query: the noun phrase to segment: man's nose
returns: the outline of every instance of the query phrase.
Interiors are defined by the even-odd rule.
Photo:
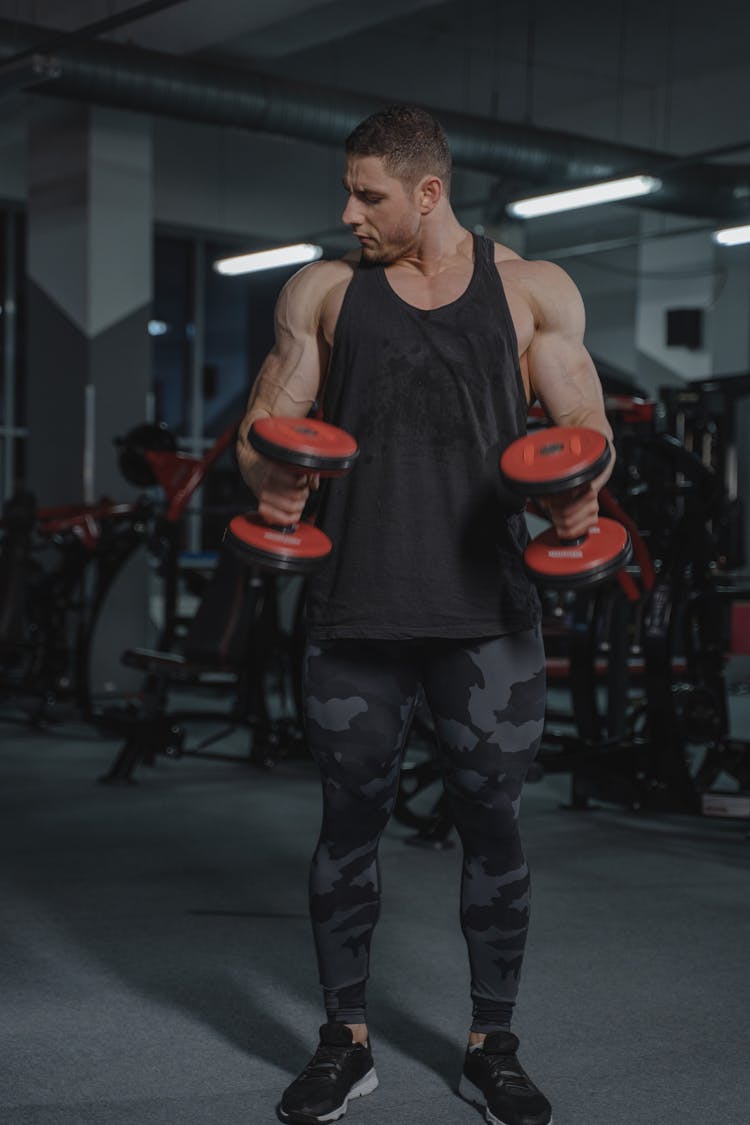
[[[361,209],[358,207],[357,202],[354,196],[350,196],[342,215],[342,223],[352,226],[359,225],[362,221]]]

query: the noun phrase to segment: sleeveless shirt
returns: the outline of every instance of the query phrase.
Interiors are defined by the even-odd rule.
[[[324,403],[326,419],[350,432],[359,442],[360,455],[349,475],[326,482],[317,523],[333,540],[333,552],[323,569],[309,580],[307,599],[308,636],[312,639],[351,638],[395,639],[425,637],[467,638],[502,634],[533,627],[541,616],[538,596],[523,567],[522,553],[528,539],[522,500],[504,490],[499,473],[499,453],[514,439],[526,433],[527,401],[520,370],[516,337],[490,239],[474,235],[474,271],[466,290],[453,303],[423,311],[402,300],[391,287],[383,267],[360,262],[347,288],[336,327]]]

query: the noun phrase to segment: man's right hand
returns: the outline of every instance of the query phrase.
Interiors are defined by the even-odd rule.
[[[259,466],[260,470],[256,495],[258,499],[258,512],[262,519],[272,525],[285,526],[296,525],[300,520],[311,491],[317,490],[319,477],[314,473],[300,473],[261,457]]]

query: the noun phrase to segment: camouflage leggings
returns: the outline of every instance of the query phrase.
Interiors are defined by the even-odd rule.
[[[406,641],[323,641],[309,645],[305,660],[306,729],[312,753],[320,768],[323,788],[323,823],[310,874],[310,908],[328,1019],[351,1023],[365,1023],[365,991],[372,933],[378,916],[380,897],[377,847],[395,803],[404,741],[421,683],[434,720],[450,809],[463,846],[461,922],[469,953],[474,1030],[485,1032],[509,1028],[519,980],[529,916],[529,876],[517,825],[524,776],[538,749],[543,723],[545,685],[543,645],[539,629],[498,637],[467,641],[437,639]]]

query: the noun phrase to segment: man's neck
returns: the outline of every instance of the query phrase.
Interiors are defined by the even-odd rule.
[[[418,244],[388,267],[416,271],[427,277],[436,275],[451,267],[455,268],[461,259],[471,262],[473,258],[473,238],[470,232],[459,223],[451,209],[445,216],[431,216],[423,226]]]

